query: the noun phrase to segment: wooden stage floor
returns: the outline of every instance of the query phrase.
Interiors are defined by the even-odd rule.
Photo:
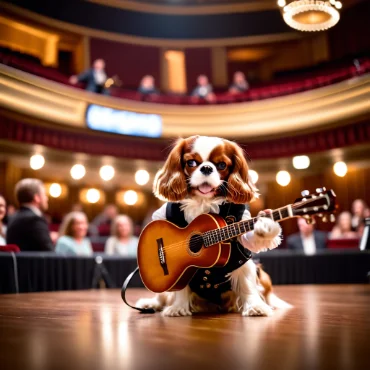
[[[275,312],[272,317],[256,317],[244,318],[237,314],[217,315],[200,315],[182,318],[163,318],[160,314],[142,315],[126,307],[121,301],[119,290],[82,291],[9,295],[0,296],[0,366],[2,370],[103,369],[111,370],[204,369],[257,370],[277,369],[281,370],[300,369],[360,370],[370,369],[370,285],[337,285],[333,286],[278,286],[274,289],[279,296],[294,305],[293,309]],[[136,288],[128,293],[130,301],[150,293]]]

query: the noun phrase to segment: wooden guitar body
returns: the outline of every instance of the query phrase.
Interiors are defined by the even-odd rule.
[[[185,228],[180,228],[173,224],[165,220],[155,221],[147,225],[140,235],[138,247],[138,264],[140,267],[140,275],[145,286],[151,291],[155,292],[174,291],[183,289],[188,283],[196,272],[198,268],[209,268],[217,266],[221,267],[226,265],[229,259],[231,252],[231,243],[223,242],[205,248],[201,234],[210,230],[219,229],[227,225],[222,217],[212,214],[203,214],[196,218]]]

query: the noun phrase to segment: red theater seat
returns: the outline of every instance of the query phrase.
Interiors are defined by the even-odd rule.
[[[11,252],[18,253],[20,252],[20,248],[16,245],[12,244],[7,244],[9,245],[1,246],[0,247],[0,252]]]
[[[352,249],[359,248],[359,246],[360,240],[356,238],[352,239],[329,239],[327,242],[327,248],[334,249]]]
[[[94,252],[104,252],[105,244],[106,243],[98,242],[92,242],[91,245],[92,243],[92,248]]]

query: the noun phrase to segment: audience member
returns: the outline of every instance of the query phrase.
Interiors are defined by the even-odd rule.
[[[108,230],[106,235],[109,235],[109,230],[111,227],[113,221],[118,214],[118,207],[113,204],[107,204],[104,209],[103,212],[96,216],[92,222],[91,222],[89,230],[92,235],[97,236],[102,229],[105,229],[102,231]]]
[[[133,236],[133,222],[128,216],[124,215],[118,215],[112,223],[111,236],[107,241],[105,245],[105,253],[112,255],[119,255],[131,257],[136,257],[137,253],[138,239],[137,237]]]
[[[324,249],[326,247],[327,233],[320,231],[314,229],[314,224],[308,224],[304,218],[298,218],[297,223],[300,232],[290,235],[287,239],[287,248],[299,251],[304,251],[305,255],[310,255],[315,254],[316,250]]]
[[[159,94],[159,90],[155,88],[155,81],[154,77],[150,75],[147,75],[143,77],[140,83],[140,85],[138,89],[138,92],[144,95]]]
[[[27,178],[18,182],[15,187],[15,195],[20,205],[20,209],[12,218],[8,226],[7,235],[7,244],[15,244],[23,251],[53,251],[54,247],[49,232],[47,223],[42,214],[48,209],[48,198],[43,184],[40,180],[32,178]]]
[[[357,230],[359,226],[363,219],[370,216],[369,213],[369,209],[366,204],[364,200],[361,199],[357,199],[353,201],[352,206],[352,219],[351,223],[353,230]]]
[[[7,225],[8,225],[12,217],[16,214],[17,210],[16,206],[14,204],[8,203],[7,206],[6,215],[4,219],[3,218],[3,223]]]
[[[345,239],[358,238],[358,234],[356,232],[352,231],[352,228],[351,223],[352,217],[350,212],[341,212],[338,217],[337,222],[329,236],[330,239]]]
[[[208,77],[204,75],[200,75],[197,79],[197,86],[193,91],[191,95],[195,97],[201,98],[206,100],[209,102],[214,102],[216,98],[214,93],[213,92],[213,88],[211,84],[209,82]]]
[[[61,253],[75,255],[83,255],[88,256],[93,254],[92,245],[91,247],[90,239],[86,238],[88,227],[88,222],[87,218],[85,214],[81,212],[71,212],[65,216],[60,228],[59,233],[59,238],[57,241],[55,250],[57,253]]]
[[[249,88],[249,84],[247,81],[243,72],[237,71],[239,72],[235,72],[233,78],[233,82],[231,86],[229,88],[229,93],[232,94],[238,94],[247,91]]]
[[[4,224],[3,223],[4,218],[6,214],[6,202],[4,197],[0,195],[0,246],[6,245],[6,228]]]
[[[92,92],[98,93],[106,95],[109,95],[109,90],[105,88],[105,84],[107,80],[107,76],[105,70],[105,61],[102,59],[98,59],[93,62],[93,67],[89,69],[77,76],[71,76],[69,82],[72,84],[76,84],[80,82],[86,82],[86,90]]]

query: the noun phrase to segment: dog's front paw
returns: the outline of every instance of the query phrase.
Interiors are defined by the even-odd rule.
[[[270,219],[265,217],[260,217],[254,226],[254,234],[260,238],[268,239],[272,239],[279,235],[281,231],[281,228],[279,224]]]
[[[136,307],[146,309],[153,309],[156,311],[161,311],[163,307],[162,306],[157,298],[140,298],[136,303]]]
[[[178,306],[168,306],[163,310],[162,315],[167,317],[171,317],[188,316],[193,315],[188,307]]]
[[[258,297],[255,298],[249,299],[244,305],[243,307],[242,316],[271,316],[273,312],[273,311],[270,306],[265,303],[262,299]]]

